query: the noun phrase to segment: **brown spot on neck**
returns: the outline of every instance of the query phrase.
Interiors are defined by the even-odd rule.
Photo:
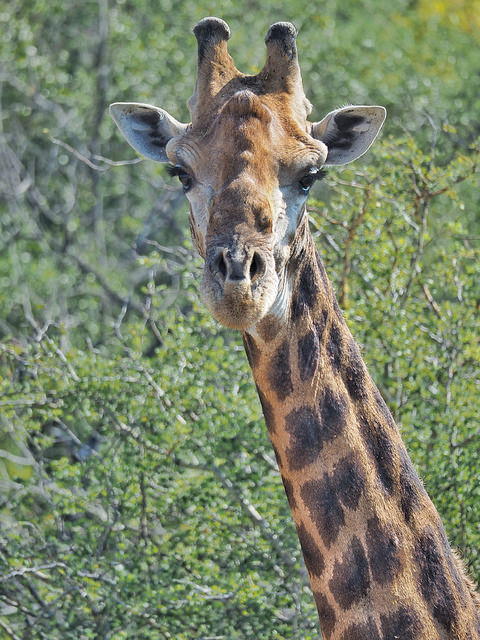
[[[282,331],[284,327],[284,322],[274,314],[271,313],[266,316],[256,325],[256,329],[259,336],[265,343],[269,343],[276,339]]]
[[[285,339],[276,350],[271,358],[269,365],[268,378],[271,388],[274,389],[280,401],[284,401],[293,391],[292,374],[290,360],[290,348],[289,341]]]
[[[242,335],[244,346],[246,353],[250,366],[253,370],[257,367],[260,359],[260,351],[253,338],[247,333],[243,333]]]
[[[349,547],[343,555],[341,560],[335,562],[332,577],[329,583],[329,587],[339,606],[345,611],[349,610],[351,606],[367,596],[370,586],[370,578],[367,558],[363,547],[359,539],[353,535]]]

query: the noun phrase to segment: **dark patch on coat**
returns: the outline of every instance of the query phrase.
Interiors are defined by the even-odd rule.
[[[326,347],[330,360],[332,367],[335,372],[338,372],[340,368],[342,360],[342,338],[341,331],[338,325],[333,324],[330,329],[330,332]]]
[[[374,580],[381,585],[393,582],[401,571],[405,560],[405,556],[401,542],[398,537],[392,524],[390,523],[381,524],[378,518],[376,517],[368,520],[367,524],[366,541],[371,573]]]
[[[248,334],[244,333],[242,337],[247,357],[251,368],[254,369],[257,367],[260,357],[260,351],[255,342],[253,338]]]
[[[433,615],[448,632],[458,623],[458,613],[455,598],[443,562],[443,558],[432,527],[428,527],[417,541],[414,553],[415,560],[419,569],[419,585],[423,598],[433,610]]]
[[[422,630],[422,626],[417,613],[409,607],[402,606],[391,614],[381,616],[381,621],[382,637],[386,640],[392,640],[397,638],[403,640],[417,640]]]
[[[336,298],[337,297],[333,297],[333,307],[336,314],[339,319],[342,320],[344,319],[343,313],[340,307]]]
[[[324,445],[342,433],[346,425],[347,403],[345,396],[341,396],[328,387],[321,398],[319,415],[315,409],[308,406],[293,410],[285,417],[286,429],[290,436],[290,442],[286,452],[290,467],[294,469],[300,469],[316,460]]]
[[[289,445],[286,450],[289,467],[296,470],[301,469],[310,464],[316,460],[323,446],[323,436],[318,416],[312,408],[307,406],[292,410],[285,418],[286,431],[290,434]]]
[[[297,322],[298,318],[306,314],[309,310],[313,309],[319,290],[315,272],[311,264],[308,261],[304,266],[298,281],[296,294],[294,293],[291,305],[291,318],[293,322]]]
[[[353,624],[346,629],[342,635],[341,640],[381,640],[376,623],[371,617],[364,623]],[[392,640],[389,637],[388,640]]]
[[[325,472],[321,479],[314,479],[307,482],[301,487],[301,496],[318,531],[328,549],[335,541],[341,527],[345,524],[344,507],[351,509],[356,509],[365,485],[365,478],[362,470],[353,454],[346,456],[337,463],[331,476]]]
[[[291,510],[295,509],[297,505],[296,504],[296,500],[294,494],[293,486],[291,482],[286,478],[282,476],[282,479],[285,491]]]
[[[272,314],[269,314],[259,321],[256,326],[257,332],[261,339],[266,343],[273,341],[278,335],[281,329],[283,322]]]
[[[340,502],[336,489],[326,473],[324,473],[322,479],[316,479],[308,481],[301,487],[301,496],[312,520],[315,524],[320,535],[326,547],[329,548],[336,540],[340,529],[345,523],[344,510]]]
[[[397,432],[396,424],[390,411],[379,391],[375,387],[374,394],[374,398],[376,402],[378,410],[385,420],[387,424],[393,431]]]
[[[315,330],[317,334],[319,342],[321,342],[327,323],[328,317],[328,309],[323,309],[319,317],[315,320],[314,325]]]
[[[302,338],[298,342],[298,366],[301,380],[303,381],[312,379],[318,365],[320,357],[320,350],[319,339],[316,331],[312,329]]]
[[[281,401],[284,401],[286,397],[292,393],[293,389],[291,375],[289,344],[286,340],[277,350],[273,356],[270,364],[270,368],[268,376],[271,387],[276,390],[277,395]]]
[[[339,460],[335,466],[332,480],[332,484],[336,487],[339,494],[340,499],[344,506],[350,509],[356,509],[365,486],[365,477],[362,469],[353,453]]]
[[[374,462],[378,477],[385,490],[391,495],[394,489],[395,479],[395,475],[396,447],[394,442],[384,426],[375,419],[368,421],[362,416],[359,420],[360,431],[367,450]]]
[[[330,285],[326,271],[317,249],[316,248],[314,249],[315,253],[316,263],[326,292],[328,292]]]
[[[410,523],[413,513],[421,509],[422,505],[421,494],[426,494],[423,485],[403,445],[402,445],[399,452],[400,458],[400,471],[399,484],[400,506],[405,518],[406,522]]]
[[[279,452],[272,440],[272,446],[279,469],[281,469],[283,465],[282,462]]]
[[[310,574],[318,577],[322,574],[325,567],[323,556],[317,544],[311,534],[307,530],[303,523],[297,528],[297,531],[305,562],[307,568]]]
[[[261,404],[263,413],[267,427],[270,432],[275,432],[275,425],[273,408],[270,402],[266,398],[264,394],[256,384],[257,391]]]
[[[336,617],[334,609],[328,602],[327,598],[321,592],[314,592],[314,596],[318,613],[322,635],[327,640],[330,638],[336,623]]]
[[[367,378],[366,369],[357,345],[353,339],[349,342],[347,360],[343,373],[343,379],[348,392],[350,396],[354,401],[367,399],[368,394],[366,386]]]
[[[338,393],[329,387],[326,387],[324,393],[319,402],[321,427],[322,431],[322,440],[325,442],[330,441],[342,433],[346,425],[347,419],[348,404],[346,396]]]
[[[370,581],[367,557],[360,541],[355,535],[351,541],[350,547],[343,555],[341,561],[335,561],[332,577],[329,583],[330,591],[341,608],[346,611],[354,604],[358,602],[367,596],[370,586]]]
[[[452,580],[455,586],[456,592],[463,607],[468,606],[469,601],[470,601],[468,589],[465,581],[461,573],[461,561],[456,558],[449,544],[445,531],[442,526],[439,532],[440,546],[449,569]]]

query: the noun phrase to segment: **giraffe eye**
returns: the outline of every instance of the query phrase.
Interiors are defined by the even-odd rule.
[[[189,191],[193,185],[193,178],[184,168],[179,165],[169,166],[168,171],[169,175],[178,177],[178,178],[181,183],[183,187],[184,192]]]
[[[299,181],[299,185],[302,192],[307,193],[311,190],[310,189],[316,180],[322,179],[326,174],[326,170],[322,169],[318,169],[317,167],[312,167]]]

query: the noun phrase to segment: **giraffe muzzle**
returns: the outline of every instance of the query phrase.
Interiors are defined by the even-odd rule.
[[[266,263],[265,259],[260,251],[256,250],[218,247],[214,252],[209,264],[209,268],[216,281],[225,288],[230,288],[238,285],[242,286],[249,285],[253,286],[259,283],[264,275],[266,270]]]
[[[202,297],[214,317],[222,324],[231,328],[243,330],[251,326],[264,316],[273,303],[278,283],[274,268],[274,262],[267,250],[242,243],[233,242],[227,245],[214,245],[208,249],[202,281]]]

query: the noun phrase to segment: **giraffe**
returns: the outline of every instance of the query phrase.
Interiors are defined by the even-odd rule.
[[[160,108],[138,103],[113,103],[109,111],[127,141],[144,157],[170,164],[170,174],[178,176],[190,204],[190,226],[194,244],[204,260],[201,294],[212,315],[223,325],[241,331],[311,583],[323,637],[328,640],[423,640],[480,638],[480,598],[448,542],[442,522],[410,460],[394,420],[367,371],[358,348],[347,327],[309,230],[306,202],[311,185],[322,176],[324,166],[345,164],[363,155],[378,134],[386,115],[384,107],[350,106],[332,111],[319,122],[308,122],[311,106],[304,93],[297,54],[295,27],[289,23],[272,24],[266,36],[267,59],[257,75],[241,74],[226,49],[230,31],[223,19],[205,18],[193,29],[198,42],[198,70],[194,93],[188,102],[192,123],[182,123]]]

